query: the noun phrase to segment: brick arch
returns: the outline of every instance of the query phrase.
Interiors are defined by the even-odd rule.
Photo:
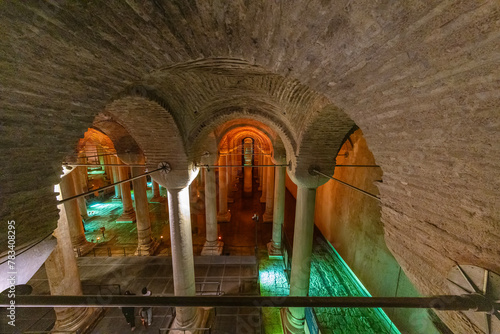
[[[241,142],[245,137],[251,137],[256,143],[260,144],[261,148],[268,153],[272,153],[274,150],[272,142],[270,138],[262,131],[260,129],[241,126],[243,127],[234,128],[224,133],[224,134],[221,138],[220,143],[226,140],[237,144]]]
[[[239,108],[232,108],[228,107],[228,108],[215,112],[210,119],[208,119],[195,131],[196,135],[189,136],[190,148],[190,152],[199,152],[196,148],[202,145],[205,137],[220,127],[227,123],[233,122],[237,123],[241,119],[247,119],[257,123],[260,123],[274,130],[273,139],[282,149],[282,151],[286,151],[290,156],[294,156],[294,149],[295,143],[288,134],[281,130],[283,128],[278,124],[274,123],[269,117],[258,110]]]
[[[152,175],[155,180],[166,187],[171,188],[182,188],[188,185],[192,179],[196,176],[197,171],[193,166],[193,162],[187,156],[184,142],[180,130],[170,112],[165,109],[156,102],[142,97],[133,96],[131,97],[124,97],[111,103],[106,107],[105,111],[114,117],[114,119],[125,128],[132,138],[136,141],[138,146],[144,154],[145,161],[148,169],[157,169],[160,163],[165,162],[170,164],[172,170],[169,174],[156,173]]]
[[[117,155],[121,160],[128,164],[143,163],[144,161],[144,154],[134,138],[130,134],[130,133],[109,114],[101,113],[96,118],[93,123],[93,127],[105,134],[113,144]]]
[[[126,87],[158,69],[203,58],[236,58],[282,76],[296,79],[313,90],[322,93],[349,115],[363,131],[371,150],[384,171],[384,183],[379,185],[387,243],[406,272],[423,294],[446,294],[446,274],[455,262],[475,264],[498,272],[499,237],[494,233],[500,216],[498,209],[498,170],[499,142],[498,55],[498,1],[330,1],[312,0],[307,2],[229,1],[222,7],[216,2],[118,1],[102,6],[97,2],[58,1],[47,7],[38,2],[1,1],[2,96],[0,100],[2,135],[1,153],[6,157],[0,167],[1,195],[1,215],[4,220],[15,216],[20,222],[17,241],[22,244],[38,236],[28,230],[35,225],[37,234],[46,234],[55,228],[58,216],[52,187],[59,179],[61,161],[87,129],[98,112]],[[468,322],[450,312],[439,314],[456,332],[467,332]],[[237,69],[238,61],[231,61],[231,67]]]
[[[301,134],[300,144],[297,151],[296,159],[291,161],[292,162],[290,175],[296,184],[311,188],[318,187],[329,180],[324,177],[319,177],[310,170],[315,169],[329,175],[333,175],[335,166],[335,162],[337,154],[346,139],[356,125],[343,111],[333,105],[329,105],[315,113],[308,119]]]
[[[284,144],[280,137],[273,129],[262,123],[249,119],[238,119],[231,121],[227,122],[219,127],[218,132],[220,133],[219,138],[223,137],[227,134],[231,134],[238,133],[243,128],[254,133],[261,138],[265,138],[270,140],[270,145],[274,154],[278,153],[277,154],[284,159],[286,155],[286,152]]]

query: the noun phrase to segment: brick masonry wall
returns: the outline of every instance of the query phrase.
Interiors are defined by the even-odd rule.
[[[298,150],[304,124],[329,102],[339,107],[363,130],[369,146],[384,173],[384,182],[379,186],[386,243],[410,279],[423,294],[447,293],[445,277],[455,262],[475,264],[500,273],[498,170],[499,166],[500,2],[493,0],[394,1],[346,0],[332,2],[316,0],[306,2],[264,1],[191,2],[181,1],[110,1],[102,2],[64,1],[42,2],[8,0],[0,3],[0,152],[1,236],[5,237],[5,220],[18,220],[18,242],[23,243],[51,232],[58,220],[52,188],[58,181],[61,160],[73,150],[96,115],[129,88],[139,84],[157,84],[161,74],[174,65],[209,58],[226,59],[223,71],[212,63],[204,68],[212,76],[186,71],[187,89],[196,82],[223,82],[216,94],[209,90],[176,90],[176,83],[159,92],[162,98],[169,97],[183,135],[197,138],[200,128],[215,110],[235,105],[242,110],[254,105],[256,111],[241,113],[265,120],[279,133],[288,135],[288,145]],[[439,315],[456,332],[476,332],[465,320],[454,312]],[[183,104],[186,100],[199,100],[200,94],[216,97],[198,109]],[[330,144],[322,142],[312,145],[313,149]],[[256,90],[244,93],[252,85]],[[198,91],[189,99],[186,95]]]

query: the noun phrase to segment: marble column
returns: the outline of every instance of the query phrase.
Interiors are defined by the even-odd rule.
[[[310,272],[313,238],[316,189],[306,188],[299,186],[297,192],[296,212],[293,243],[293,247],[292,262],[290,280],[290,296],[307,296],[309,289]],[[282,310],[284,314],[283,320],[286,327],[290,333],[304,333],[305,311],[304,307],[293,307]]]
[[[206,226],[206,241],[202,250],[201,255],[221,255],[224,243],[218,240],[217,222],[216,193],[216,187],[215,168],[207,169],[205,171],[205,204]]]
[[[219,211],[216,219],[220,222],[229,222],[231,215],[228,210],[227,199],[227,174],[225,168],[219,168]],[[222,155],[219,159],[219,165],[226,165],[227,156]]]
[[[195,296],[195,283],[194,266],[190,212],[190,207],[189,186],[181,189],[177,189],[167,188],[168,196],[172,258],[172,263],[174,287],[174,292],[176,296]],[[176,316],[171,328],[191,328],[196,327],[197,322],[200,322],[200,311],[195,307],[176,307]]]
[[[281,256],[282,254],[281,250],[282,236],[282,228],[284,221],[285,195],[285,191],[286,169],[283,167],[276,167],[275,170],[275,181],[273,215],[273,219],[272,238],[271,242],[267,244],[269,256]]]
[[[71,241],[70,228],[67,213],[64,205],[59,205],[60,213],[60,217],[54,235],[57,239],[57,244],[54,250],[44,263],[51,295],[82,295],[82,290],[79,272]],[[83,333],[93,326],[94,322],[98,320],[102,309],[98,308],[79,307],[75,308],[55,307],[56,321],[52,331],[63,331]]]
[[[83,255],[89,252],[95,245],[87,241],[84,233],[84,229],[77,200],[72,200],[64,203],[65,211],[72,244],[74,248],[79,256]],[[60,191],[63,199],[65,199],[77,195],[75,190],[74,179],[76,175],[76,171],[74,170],[61,178],[60,187]]]
[[[263,222],[273,222],[273,217],[274,195],[274,183],[275,167],[267,167],[266,178],[266,205],[265,212],[263,215]],[[268,166],[273,164],[272,160],[269,156],[265,161]]]
[[[149,212],[149,205],[147,195],[147,183],[146,176],[133,180],[134,195],[136,214],[136,219],[138,238],[138,246],[135,255],[146,256],[153,254],[158,244],[152,239],[151,226]],[[132,167],[132,177],[135,177],[145,173],[144,167]]]
[[[121,193],[123,208],[123,212],[121,216],[115,221],[119,222],[135,222],[136,218],[136,214],[134,210],[131,195],[131,191],[130,182],[125,182],[120,185],[121,189]],[[120,182],[129,178],[129,167],[125,166],[124,167],[119,167]]]
[[[119,168],[121,167],[115,166],[112,167],[113,173],[113,183],[116,183],[120,181]],[[114,199],[121,199],[121,186],[119,185],[115,185],[114,190],[115,188],[115,192]],[[111,159],[110,159],[113,164],[120,164],[120,162],[118,158],[114,156],[111,156]]]

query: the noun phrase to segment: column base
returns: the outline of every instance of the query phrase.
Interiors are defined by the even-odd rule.
[[[114,202],[120,202],[122,201],[121,197],[117,197],[115,196],[111,198],[111,201]]]
[[[281,248],[276,248],[273,242],[272,241],[268,243],[267,244],[268,254],[269,258],[282,258],[282,253]]]
[[[217,216],[217,221],[220,222],[229,222],[231,217],[231,214],[228,210],[227,212],[223,214],[219,213]]]
[[[299,323],[291,322],[288,317],[291,317],[287,308],[281,308],[280,311],[281,320],[283,332],[285,334],[305,334],[305,320],[301,323]]]
[[[151,203],[159,203],[164,201],[165,199],[164,197],[158,196],[157,197],[153,197],[148,201]]]
[[[174,319],[170,327],[169,334],[201,334],[205,332],[204,330],[189,330],[189,328],[196,328],[200,329],[205,327],[211,314],[214,312],[212,308],[206,308],[198,307],[195,318],[190,324],[186,326],[182,326],[178,323],[177,318]],[[181,328],[187,328],[184,330]]]
[[[81,244],[76,246],[73,246],[73,249],[76,255],[76,257],[81,257],[89,253],[96,245],[96,243],[86,241]]]
[[[216,241],[215,244],[210,245],[208,242],[205,242],[205,243],[201,252],[201,255],[204,256],[208,256],[212,255],[219,256],[221,255],[223,251],[223,247],[224,243],[221,241]]]
[[[272,213],[270,214],[266,212],[263,215],[263,222],[266,223],[272,223],[273,221],[273,215]]]
[[[56,320],[55,324],[51,331],[51,332],[55,333],[62,332],[69,332],[77,334],[86,334],[91,333],[94,328],[104,315],[104,309],[100,308],[86,308],[81,314],[77,314],[78,311],[73,311],[73,310],[81,310],[81,308],[74,308],[72,309],[68,308],[66,312],[73,312],[73,314],[62,320]]]
[[[116,220],[117,223],[135,223],[136,220],[136,216],[135,211],[131,211],[129,212],[125,212],[118,218]]]
[[[136,256],[149,256],[154,255],[154,254],[160,243],[156,239],[152,239],[152,241],[150,244],[146,245],[139,245],[134,254]]]

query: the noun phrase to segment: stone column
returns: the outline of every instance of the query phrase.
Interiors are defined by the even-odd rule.
[[[252,188],[252,167],[245,167],[243,168],[244,172],[243,180],[244,184],[244,193],[243,193],[245,197],[251,197],[253,189]]]
[[[263,167],[258,167],[258,184],[259,182],[258,191],[264,192],[263,185],[263,176],[264,170],[263,172]],[[258,165],[263,165],[264,157],[264,152],[261,152],[259,156],[259,160]]]
[[[310,268],[312,249],[314,225],[314,219],[316,188],[312,189],[298,186],[297,194],[296,213],[294,232],[292,261],[290,281],[290,296],[307,296],[309,290]],[[281,311],[286,313],[283,319],[286,327],[290,333],[304,333],[305,311],[304,307],[293,307]]]
[[[112,167],[113,173],[113,183],[116,183],[120,181],[119,168],[121,167],[115,166]],[[121,186],[119,185],[115,185],[114,190],[115,188],[115,194],[114,199],[121,199]],[[111,156],[111,159],[110,159],[113,164],[119,164],[119,161],[117,157],[113,156]]]
[[[104,158],[104,162],[107,166],[105,166],[105,171],[107,176],[110,183],[113,183],[114,177],[113,170],[112,166],[110,166],[108,165],[112,164],[112,156],[106,151],[105,150],[103,154],[106,154],[102,157]]]
[[[159,184],[152,179],[151,178],[152,192],[152,197],[150,201],[150,202],[154,202],[156,203],[162,201],[162,196],[161,198]]]
[[[189,186],[182,189],[175,189],[167,188],[168,196],[172,258],[172,262],[174,286],[174,292],[176,296],[195,296],[195,281],[190,214],[190,209]],[[196,323],[200,320],[196,307],[176,307],[176,317],[171,328],[183,328],[196,327]]]
[[[273,222],[273,217],[274,195],[274,181],[275,167],[267,167],[266,178],[266,207],[265,212],[263,215],[263,222]],[[272,160],[269,156],[265,161],[269,165],[273,164]]]
[[[233,171],[233,167],[227,167],[226,169],[225,167],[227,181],[227,185],[228,191],[227,190],[228,199],[228,203],[234,203],[233,189],[234,189]],[[233,162],[232,150],[229,150],[228,154],[230,154],[226,156],[226,164],[231,166],[234,165]]]
[[[73,179],[76,193],[81,194],[87,191],[87,187],[85,186],[87,181],[87,167],[83,166],[75,167],[74,175]],[[84,219],[88,218],[87,204],[85,198],[82,196],[77,199],[81,217]],[[85,163],[85,158],[78,158],[78,163]]]
[[[223,246],[223,242],[218,240],[217,222],[216,193],[216,185],[215,170],[206,168],[205,171],[205,203],[206,225],[206,241],[202,250],[201,255],[221,255]]]
[[[135,206],[136,212],[136,218],[138,238],[138,246],[135,255],[145,256],[152,255],[157,247],[157,243],[154,242],[152,238],[151,226],[149,214],[149,205],[147,195],[147,185],[146,176],[133,180]],[[132,167],[132,177],[139,176],[145,172],[144,167]]]
[[[219,210],[217,218],[218,222],[229,222],[231,216],[228,210],[227,201],[227,174],[225,168],[219,168]],[[220,156],[219,161],[219,165],[226,165],[227,156]]]
[[[262,191],[262,196],[261,194],[260,201],[261,203],[265,203],[267,198],[267,192],[268,188],[267,179],[268,168],[266,167],[260,167],[262,170],[260,178],[260,183]],[[263,156],[261,165],[266,165],[267,163],[267,156]]]
[[[282,228],[284,221],[285,195],[285,190],[286,169],[283,167],[276,167],[275,170],[275,184],[274,195],[273,218],[272,241],[267,245],[269,256],[281,256]]]
[[[59,205],[60,215],[58,226],[54,232],[54,235],[57,239],[57,245],[54,250],[45,262],[45,268],[48,280],[51,295],[82,295],[82,291],[80,277],[76,259],[74,255],[70,232],[65,205]],[[85,307],[79,308],[71,308],[55,307],[56,321],[52,331],[84,332],[92,327],[93,323],[99,319],[99,314],[103,310],[99,308],[89,308]]]
[[[133,206],[131,195],[131,191],[130,182],[125,182],[120,185],[121,189],[121,193],[123,208],[123,212],[121,216],[115,221],[119,222],[135,222],[136,216]],[[119,167],[120,182],[129,178],[129,174],[128,173],[129,167],[125,166],[123,167]]]
[[[89,252],[95,244],[87,242],[84,232],[84,229],[77,200],[72,200],[64,203],[65,211],[72,244],[74,249],[76,249],[78,256],[83,255]],[[75,196],[76,195],[74,178],[76,174],[76,171],[72,171],[61,178],[60,187],[60,191],[63,199]]]

